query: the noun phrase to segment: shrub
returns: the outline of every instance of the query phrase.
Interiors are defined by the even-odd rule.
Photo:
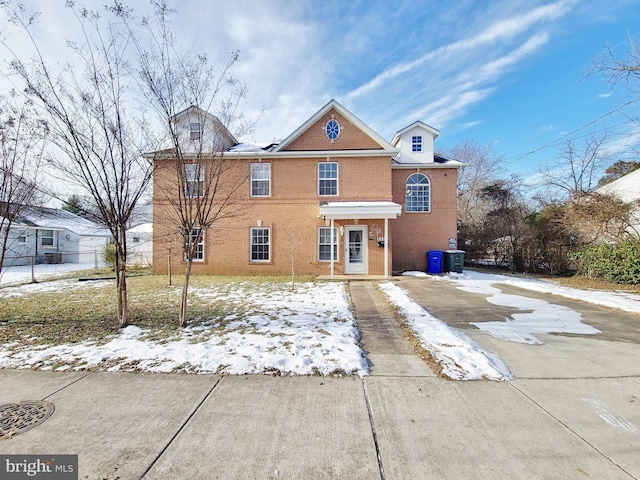
[[[115,263],[115,250],[116,252],[115,244],[109,243],[104,245],[102,253],[102,259],[105,265],[114,271],[116,266]]]
[[[620,242],[617,246],[603,243],[588,247],[571,255],[577,266],[578,274],[594,278],[602,278],[614,283],[640,285],[640,241],[631,239]]]

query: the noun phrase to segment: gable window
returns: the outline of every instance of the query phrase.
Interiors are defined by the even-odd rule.
[[[323,162],[318,164],[318,194],[321,196],[336,196],[338,193],[338,162]]]
[[[406,184],[406,191],[405,212],[430,212],[430,183],[428,177],[421,173],[414,173],[408,177]]]
[[[251,228],[251,243],[250,260],[253,262],[266,262],[270,261],[270,228]]]
[[[412,152],[421,152],[422,150],[422,136],[412,136]]]
[[[199,164],[184,164],[184,179],[185,183],[184,190],[185,197],[189,198],[198,197],[202,197],[204,194],[204,166]]]
[[[47,246],[54,247],[55,245],[55,234],[54,230],[48,229],[42,229],[41,231],[40,229],[41,237],[41,245],[43,246]]]
[[[190,140],[194,141],[198,141],[201,140],[202,136],[202,130],[201,123],[197,122],[191,122],[193,123],[189,123],[190,139]]]
[[[196,227],[192,229],[192,230],[190,235],[185,235],[185,251],[184,260],[188,262],[188,254],[191,250],[191,249],[195,244],[195,249],[193,253],[193,261],[204,261],[204,232],[200,235],[201,231],[201,227]],[[199,235],[201,237],[198,239]]]
[[[266,196],[270,196],[270,163],[260,163],[258,164],[251,164],[251,197]]]
[[[331,227],[320,227],[318,231],[318,261],[332,261],[332,244],[333,246],[333,260],[338,261],[337,252],[337,228],[333,227],[333,240],[331,234]]]

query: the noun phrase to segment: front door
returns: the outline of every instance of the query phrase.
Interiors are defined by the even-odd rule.
[[[344,240],[345,251],[344,255],[345,261],[345,274],[367,274],[368,270],[367,245],[368,247],[367,234],[367,226],[347,226],[345,229],[345,242]]]

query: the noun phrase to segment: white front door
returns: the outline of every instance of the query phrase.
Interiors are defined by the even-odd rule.
[[[368,260],[367,249],[368,243],[367,230],[367,226],[346,226],[344,233],[344,242],[345,250],[344,254],[345,262],[345,274],[368,274]]]

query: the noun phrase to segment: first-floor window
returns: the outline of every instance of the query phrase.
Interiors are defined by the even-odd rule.
[[[256,262],[268,262],[270,259],[270,228],[251,228],[251,243],[250,260]]]
[[[184,260],[188,262],[188,255],[191,250],[195,245],[195,249],[193,252],[193,261],[204,261],[204,231],[200,236],[201,228],[197,227],[192,229],[191,234],[185,236],[185,256]]]
[[[319,261],[332,261],[332,249],[333,251],[333,259],[334,261],[338,260],[337,255],[337,228],[333,227],[333,240],[331,233],[331,227],[320,227],[318,231],[318,257]]]
[[[55,246],[55,235],[54,230],[48,229],[42,229],[41,232],[41,245],[44,246]]]
[[[19,244],[20,243],[27,243],[27,237],[26,233],[23,233],[19,235],[17,240]]]

